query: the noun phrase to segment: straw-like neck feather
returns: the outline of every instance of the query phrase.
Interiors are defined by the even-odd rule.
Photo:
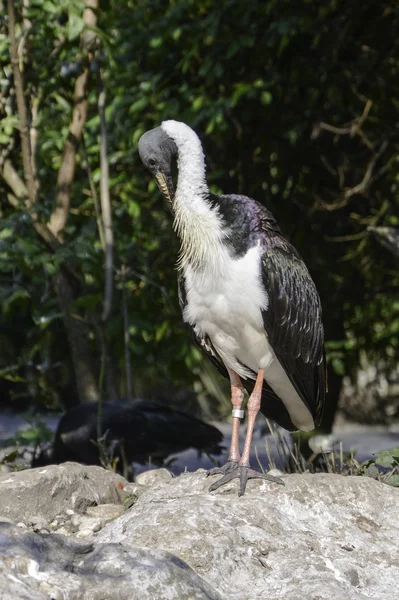
[[[188,265],[196,269],[202,269],[208,266],[216,267],[223,239],[227,234],[220,214],[216,205],[212,205],[209,200],[209,190],[206,182],[205,171],[205,162],[202,147],[199,139],[193,130],[183,123],[172,121],[162,122],[162,128],[175,143],[178,150],[178,177],[175,198],[173,204],[174,216],[174,228],[181,242],[181,246],[177,265],[180,270]]]

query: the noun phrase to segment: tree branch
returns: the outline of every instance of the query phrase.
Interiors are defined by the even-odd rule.
[[[90,190],[93,200],[96,217],[97,227],[99,235],[101,246],[105,253],[105,237],[100,206],[100,202],[98,196],[88,155],[86,149],[84,136],[82,142],[82,147],[86,165],[87,174],[89,182]]]
[[[399,228],[395,227],[382,227],[384,226],[377,227],[369,226],[368,231],[373,233],[380,243],[387,248],[396,256],[399,258]]]
[[[30,144],[29,131],[27,113],[24,95],[23,80],[19,65],[18,51],[15,32],[15,19],[14,4],[13,0],[8,0],[8,11],[11,59],[15,89],[18,112],[22,155],[24,176],[26,183],[27,198],[30,204],[34,204],[36,197],[36,186],[32,166],[32,156]]]
[[[385,140],[381,145],[378,151],[373,155],[368,164],[362,180],[354,186],[345,190],[340,199],[332,203],[327,203],[318,196],[317,199],[320,205],[327,211],[334,211],[347,206],[351,197],[358,194],[365,195],[369,189],[373,181],[375,181],[380,174],[386,170],[385,165],[380,171],[375,174],[374,171],[376,165],[379,159],[388,147],[388,141]]]
[[[369,162],[367,168],[363,177],[360,183],[355,186],[351,188],[346,189],[344,193],[344,197],[348,199],[353,195],[358,194],[364,194],[368,189],[370,185],[373,180],[373,174],[375,166],[377,162],[388,146],[388,142],[384,141],[381,145],[380,149],[374,155]]]
[[[56,207],[51,215],[48,227],[53,234],[58,238],[66,224],[69,212],[71,188],[74,179],[76,160],[76,154],[82,139],[83,131],[86,122],[88,102],[87,99],[87,86],[89,78],[89,69],[93,56],[92,50],[93,44],[93,32],[89,31],[88,35],[82,34],[82,47],[87,53],[87,63],[84,68],[82,73],[76,79],[74,91],[74,103],[71,122],[67,139],[65,143],[62,160],[57,179],[56,198]],[[87,0],[83,18],[85,25],[91,27],[95,26],[97,21],[96,14],[93,9],[98,9],[98,0]]]
[[[123,264],[119,273],[122,287],[123,322],[124,324],[124,340],[125,362],[126,384],[126,395],[128,399],[132,398],[133,391],[132,386],[131,360],[130,347],[129,315],[127,297],[127,288],[126,284],[127,278],[129,272],[125,265]]]
[[[13,166],[10,160],[5,160],[0,172],[1,176],[13,192],[13,196],[9,195],[8,198],[9,202],[15,207],[22,207],[26,208],[31,217],[33,226],[37,232],[53,252],[61,246],[59,242],[45,224],[39,220],[36,212],[32,206],[27,187]]]
[[[32,123],[30,129],[31,162],[33,175],[35,179],[35,190],[37,194],[39,187],[39,182],[37,178],[37,174],[36,155],[38,139],[38,131],[36,127],[41,97],[41,90],[36,98],[32,98],[31,105],[32,119]]]
[[[28,191],[26,185],[17,172],[8,158],[0,168],[0,175],[8,186],[12,190],[13,194],[8,194],[7,198],[10,204],[16,208],[25,208],[32,219],[32,224],[35,230],[51,251],[56,252],[62,245],[49,229],[46,224],[40,221],[37,214],[28,197]],[[63,267],[69,274],[74,281],[78,279],[76,271],[73,267],[69,265],[67,261],[64,261]]]
[[[112,308],[113,282],[113,253],[114,243],[112,225],[112,215],[109,188],[109,169],[107,149],[107,135],[105,111],[105,101],[106,97],[100,70],[98,68],[98,85],[99,89],[98,104],[100,119],[100,169],[101,173],[100,186],[100,191],[105,247],[105,279],[104,302],[102,319],[106,320]]]
[[[353,119],[346,127],[337,127],[324,122],[321,122],[314,125],[312,130],[311,139],[316,139],[319,135],[321,130],[325,130],[338,135],[348,135],[352,137],[359,135],[367,146],[370,147],[370,142],[362,131],[361,129],[367,118],[372,106],[372,102],[369,98],[366,102],[362,115],[358,118]]]

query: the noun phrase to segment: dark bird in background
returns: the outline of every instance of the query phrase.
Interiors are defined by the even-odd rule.
[[[251,470],[249,460],[254,423],[259,410],[287,430],[311,430],[320,423],[326,391],[322,317],[319,296],[309,273],[298,252],[283,236],[272,214],[260,203],[248,197],[239,195],[213,195],[206,184],[204,155],[200,141],[194,131],[183,123],[171,120],[144,134],[139,141],[139,153],[143,163],[153,175],[174,217],[174,228],[181,242],[177,266],[180,303],[184,321],[191,326],[197,343],[231,384],[232,417],[232,439],[228,461],[221,469],[211,469],[210,474],[220,472],[223,476],[210,487],[211,492],[235,477],[240,480],[239,496],[244,493],[247,479],[257,477],[283,483],[280,479]],[[244,386],[250,393],[247,406],[248,426],[242,456],[239,449],[239,424],[243,414]],[[178,176],[176,190],[172,178],[172,162],[176,157],[178,168]]]
[[[118,467],[122,465],[123,455],[130,462],[145,464],[150,460],[155,464],[160,464],[169,456],[193,448],[201,452],[217,455],[221,453],[222,435],[218,429],[200,420],[153,401],[136,400],[134,401],[103,403],[102,428],[106,445],[115,447],[114,456],[119,457]],[[39,457],[34,466],[71,461],[81,462],[92,465],[101,465],[100,454],[97,443],[97,423],[98,403],[78,405],[62,416],[57,428],[51,455],[47,457]]]

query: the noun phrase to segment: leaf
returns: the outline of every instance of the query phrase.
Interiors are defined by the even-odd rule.
[[[59,11],[59,6],[55,6],[57,5],[55,3],[50,1],[51,0],[46,0],[45,2],[44,0],[42,7],[44,11],[51,13],[58,13]]]
[[[332,366],[336,374],[344,376],[345,372],[345,365],[344,363],[340,358],[334,357],[331,361]]]
[[[70,102],[60,94],[56,92],[52,93],[52,98],[54,98],[60,108],[65,111],[70,111]]]
[[[3,310],[8,312],[9,311],[12,304],[17,301],[23,299],[29,299],[30,297],[29,293],[24,289],[19,289],[12,293],[7,299],[3,301]]]
[[[137,220],[140,216],[141,212],[141,208],[139,203],[131,199],[128,203],[127,206],[127,211],[129,215],[130,216],[131,216],[133,220]]]
[[[4,240],[8,238],[12,237],[13,233],[14,233],[13,229],[9,228],[5,228],[0,231],[0,240]]]
[[[17,458],[19,453],[18,450],[13,450],[13,451],[4,456],[1,460],[0,463],[10,463],[14,462]]]
[[[389,450],[380,451],[373,456],[376,456],[375,461],[376,464],[386,468],[389,468],[396,464],[399,464],[399,447],[394,447]]]
[[[192,109],[195,111],[198,111],[202,109],[205,103],[205,99],[203,96],[199,96],[193,101],[192,105]]]
[[[156,329],[155,340],[156,342],[160,342],[165,336],[168,332],[170,328],[170,326],[169,321],[165,321]]]
[[[82,17],[83,16],[71,10],[69,11],[68,28],[68,37],[69,41],[71,41],[78,37],[83,30],[85,25]]]
[[[97,293],[99,294],[87,294],[81,297],[74,302],[74,307],[87,308],[93,310],[97,308],[102,306],[103,298],[103,294]]]
[[[182,29],[181,27],[177,27],[172,33],[172,38],[176,41],[178,41],[180,38],[182,34]]]
[[[20,442],[24,442],[31,443],[36,441],[38,436],[38,431],[34,428],[31,428],[18,432],[18,435]]]
[[[155,49],[160,47],[163,43],[163,39],[160,37],[156,37],[158,38],[152,38],[150,42],[150,47]]]
[[[42,330],[47,328],[54,320],[61,320],[64,316],[62,312],[57,311],[52,313],[46,314],[35,314],[33,315],[33,319],[36,325],[38,325]]]
[[[389,477],[385,480],[386,485],[387,484],[395,487],[399,487],[399,475],[393,475]]]
[[[149,102],[149,99],[145,96],[143,96],[137,100],[130,106],[129,113],[132,114],[136,113],[141,111],[148,106]]]
[[[22,377],[18,375],[8,374],[4,374],[6,375],[1,375],[1,378],[8,381],[15,383],[20,383],[25,382],[25,379]]]
[[[267,105],[271,104],[272,100],[272,95],[271,93],[267,91],[263,91],[261,94],[261,103],[265,105]]]
[[[235,88],[231,98],[230,102],[232,106],[236,106],[242,96],[250,95],[252,94],[253,86],[250,84],[244,83],[240,83],[235,85]]]
[[[374,478],[378,478],[379,472],[379,471],[375,464],[373,463],[371,463],[371,464],[364,468],[363,475],[368,476]]]

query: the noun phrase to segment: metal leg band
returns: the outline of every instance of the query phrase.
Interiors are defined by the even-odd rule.
[[[238,409],[234,408],[232,411],[232,415],[233,419],[235,417],[241,419],[244,417],[244,410],[242,409]]]

